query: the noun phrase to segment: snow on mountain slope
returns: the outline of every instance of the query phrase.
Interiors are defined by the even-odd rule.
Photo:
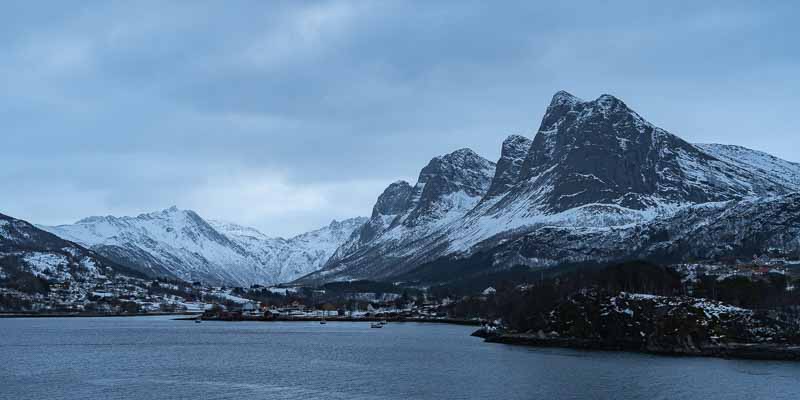
[[[617,246],[629,239],[622,234],[703,204],[736,204],[747,199],[783,196],[797,191],[795,165],[748,150],[746,158],[725,147],[695,146],[648,122],[619,99],[607,94],[587,102],[562,91],[555,94],[532,141],[514,134],[504,141],[500,157],[488,188],[480,198],[470,197],[450,219],[427,214],[428,208],[415,208],[414,217],[434,221],[423,231],[400,229],[412,205],[399,200],[407,196],[413,203],[419,183],[409,195],[406,183],[398,182],[389,187],[379,199],[370,221],[336,252],[323,270],[299,282],[362,278],[389,278],[403,274],[420,265],[442,257],[466,257],[478,250],[492,251],[514,241],[523,240],[525,253],[511,251],[506,259],[533,265],[540,261],[545,265],[570,260],[567,249],[574,247],[589,260],[592,255],[591,245],[587,250],[580,242],[564,242],[563,238],[584,239],[598,247],[596,254],[607,253],[611,257],[625,257],[626,250]],[[386,212],[384,204],[405,204]],[[552,243],[560,244],[561,249],[552,249]]]
[[[765,179],[771,179],[776,181],[785,186],[795,188],[793,189],[800,192],[800,163],[787,161],[766,153],[735,145],[713,144],[694,144],[707,153],[721,160],[752,172],[761,176]]]
[[[800,256],[800,192],[787,195],[691,205],[668,215],[634,225],[611,227],[605,229],[583,228],[566,225],[541,225],[521,235],[509,236],[507,240],[496,243],[492,249],[494,266],[508,265],[554,266],[564,263],[591,262],[600,263],[634,259],[649,259],[659,262],[680,262],[689,259],[711,260],[736,258],[745,259],[769,251],[791,257]]]
[[[74,224],[43,228],[61,237],[90,248],[119,263],[152,276],[168,276],[191,281],[198,280],[227,285],[274,284],[310,271],[321,263],[317,258],[326,258],[334,251],[328,248],[338,246],[341,242],[335,244],[321,244],[318,249],[299,240],[294,242],[279,238],[269,238],[254,229],[227,223],[209,223],[192,211],[173,207],[162,211],[144,214],[134,217],[90,217],[79,221]],[[347,228],[336,226],[322,229],[341,231]],[[345,234],[339,233],[323,239],[332,240]],[[296,248],[291,246],[303,244]]]
[[[275,282],[287,282],[320,269],[341,244],[345,242],[355,230],[361,227],[368,219],[363,217],[359,217],[340,221],[333,220],[328,226],[287,239],[279,238],[270,238],[255,229],[225,222],[215,221],[210,221],[211,225],[220,232],[245,249],[262,265],[269,266]]]
[[[136,277],[136,273],[116,264],[89,250],[44,231],[25,221],[0,214],[0,287],[16,287],[22,281],[29,281],[31,277],[36,277],[52,282],[73,282],[72,290],[76,291],[85,283],[92,285],[97,282],[104,281],[109,277],[125,274]]]
[[[387,260],[401,259],[410,261],[416,257],[420,245],[425,243],[425,239],[447,225],[459,220],[478,203],[488,190],[495,172],[495,164],[481,157],[469,149],[461,149],[446,155],[433,158],[421,171],[417,183],[412,187],[404,181],[393,182],[378,198],[370,220],[354,233],[346,243],[341,246],[326,264],[326,269],[313,275],[330,275],[347,268],[353,274],[375,278],[391,271],[381,267],[393,264]],[[336,265],[335,270],[328,269],[329,265]]]
[[[604,95],[593,101],[583,101],[563,91],[554,96],[523,165],[518,184],[509,187],[505,193],[483,202],[446,236],[449,252],[468,252],[481,242],[495,238],[482,246],[491,246],[493,242],[544,226],[556,226],[605,231],[649,222],[657,218],[671,215],[681,209],[695,204],[791,193],[793,187],[769,173],[757,173],[688,143],[660,128],[653,126],[615,97]]]

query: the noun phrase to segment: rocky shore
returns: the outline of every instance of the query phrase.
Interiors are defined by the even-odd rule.
[[[544,347],[556,347],[597,350],[630,351],[664,355],[800,361],[800,342],[796,327],[754,312],[710,300],[685,297],[666,297],[625,293],[606,295],[591,291],[584,291],[569,298],[544,317],[536,331],[515,332],[483,327],[472,335],[484,338],[487,342]]]
[[[485,342],[540,347],[556,347],[586,350],[623,351],[642,352],[652,354],[676,356],[687,356],[733,358],[763,360],[777,360],[800,361],[800,346],[779,344],[737,343],[731,343],[720,345],[706,346],[702,348],[686,348],[682,347],[664,348],[643,348],[621,344],[617,345],[604,343],[595,340],[578,338],[542,337],[535,334],[499,334],[485,336]],[[483,336],[483,333],[476,333],[475,336]]]

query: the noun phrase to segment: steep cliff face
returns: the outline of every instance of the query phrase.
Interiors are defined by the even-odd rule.
[[[589,204],[610,204],[634,210],[644,210],[664,204],[691,204],[727,200],[749,196],[759,196],[789,193],[789,188],[771,177],[755,174],[741,167],[719,160],[710,154],[670,133],[649,123],[620,100],[610,95],[604,95],[593,101],[582,101],[564,92],[559,92],[553,98],[522,167],[522,182],[510,191],[506,199],[496,204],[498,209],[511,206],[514,201],[527,201],[531,212],[556,213]]]
[[[495,175],[492,180],[492,183],[485,197],[487,200],[504,194],[518,183],[521,177],[523,169],[523,165],[533,142],[529,139],[523,136],[517,135],[510,135],[503,143],[501,149],[501,156],[497,163]]]

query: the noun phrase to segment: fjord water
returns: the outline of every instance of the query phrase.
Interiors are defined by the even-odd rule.
[[[616,399],[787,399],[800,397],[800,363],[743,361],[713,359],[662,357],[628,353],[588,352],[559,349],[541,349],[482,343],[480,339],[470,337],[471,327],[437,324],[391,323],[382,329],[370,329],[368,323],[350,323],[208,322],[175,321],[168,317],[134,317],[126,318],[58,318],[0,319],[0,399],[66,399],[89,398],[120,399],[406,399],[531,399],[535,398]]]

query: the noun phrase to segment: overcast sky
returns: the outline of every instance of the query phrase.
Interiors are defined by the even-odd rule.
[[[760,149],[792,161],[800,161],[800,58],[796,3],[670,2],[550,2],[384,1],[349,2],[199,1],[41,1],[0,2],[0,212],[41,224],[69,223],[89,215],[132,215],[173,206],[197,211],[201,216],[252,225],[271,235],[291,235],[347,217],[367,215],[384,186],[397,179],[413,180],[430,158],[467,146],[495,161],[502,140],[512,132],[533,137],[552,94],[561,88],[587,100],[613,93],[652,122],[692,142],[722,142]]]

